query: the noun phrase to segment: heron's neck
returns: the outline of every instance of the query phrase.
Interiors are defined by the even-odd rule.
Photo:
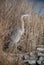
[[[21,25],[21,30],[20,31],[22,35],[24,32],[24,22],[23,18],[29,16],[31,16],[31,14],[25,14],[21,16],[21,23],[22,27]]]

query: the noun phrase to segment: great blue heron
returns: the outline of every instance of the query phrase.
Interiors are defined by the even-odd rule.
[[[24,32],[24,22],[23,18],[29,16],[31,16],[31,14],[25,14],[21,16],[21,28],[17,28],[17,30],[15,31],[13,31],[13,33],[11,37],[13,42],[12,45],[13,46],[15,44],[17,44]]]
[[[17,49],[17,44],[19,41],[24,32],[24,22],[23,18],[26,17],[30,16],[29,17],[32,15],[30,14],[23,14],[25,15],[21,15],[21,27],[20,28],[16,27],[15,30],[12,31],[11,37],[11,41],[7,41],[4,45],[4,49],[8,49],[9,47],[13,47],[15,43]]]

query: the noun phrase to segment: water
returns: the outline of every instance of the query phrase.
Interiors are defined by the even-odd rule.
[[[44,0],[29,0],[29,5],[32,9],[33,8],[34,13],[37,13],[41,15],[44,15]]]

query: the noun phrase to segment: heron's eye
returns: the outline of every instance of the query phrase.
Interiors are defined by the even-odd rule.
[[[3,51],[7,51],[9,48],[9,43],[11,42],[5,42],[3,46]]]

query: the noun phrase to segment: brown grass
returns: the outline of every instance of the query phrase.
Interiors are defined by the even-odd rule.
[[[35,50],[37,45],[42,44],[44,45],[44,17],[37,14],[33,14],[33,13],[32,9],[29,8],[29,4],[28,4],[27,0],[19,0],[21,1],[17,0],[12,0],[14,1],[10,0],[5,1],[7,0],[2,1],[4,0],[0,0],[0,4],[1,2],[0,7],[0,65],[22,65],[22,60],[21,58],[20,60],[21,56],[16,54],[19,54],[24,55],[22,54],[33,52],[31,51]],[[6,50],[8,51],[3,51],[3,46],[6,41],[11,40],[11,33],[14,29],[14,28],[18,26],[19,28],[21,24],[21,15],[26,13],[33,15],[30,17],[25,17],[24,19],[24,23],[25,27],[24,25],[25,31],[22,37],[18,43],[17,48],[18,49],[14,49],[17,47],[15,45],[12,47],[8,49]],[[15,54],[17,55],[12,55]],[[10,6],[10,10],[9,8]],[[8,6],[5,6],[6,5]]]

